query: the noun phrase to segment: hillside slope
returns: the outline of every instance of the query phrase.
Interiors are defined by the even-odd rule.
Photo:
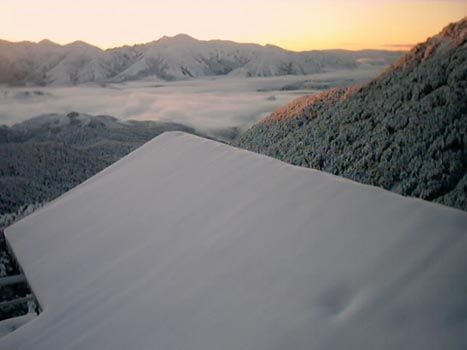
[[[366,85],[328,91],[318,96],[303,97],[282,108],[263,121],[246,132],[237,140],[236,145],[298,165],[319,169],[364,183],[382,187],[408,196],[412,196],[467,210],[467,17],[446,27],[442,32],[416,47],[381,75]]]
[[[194,133],[192,128],[173,123],[128,121],[124,122],[110,116],[93,116],[72,112],[67,115],[55,114],[43,115],[9,127],[0,126],[0,215],[13,212],[32,203],[38,203],[50,200],[74,187],[154,137],[166,131],[177,130]]]

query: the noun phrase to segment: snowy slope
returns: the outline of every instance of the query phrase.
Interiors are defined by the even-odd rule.
[[[463,212],[356,183],[314,170],[295,167],[270,158],[179,132],[170,132],[160,136],[42,209],[7,229],[7,238],[20,262],[44,310],[38,317],[0,341],[0,349],[187,349],[196,350],[265,349],[465,349],[467,345],[466,327],[467,215]]]
[[[103,50],[80,41],[75,42],[64,46],[65,54],[60,62],[47,72],[52,82],[58,84],[77,84],[82,82],[101,81],[105,78],[105,73],[100,66],[99,61]]]
[[[216,40],[206,41],[198,40],[184,34],[180,34],[173,37],[165,37],[149,43],[131,46],[125,46],[104,51],[91,45],[79,41],[61,46],[46,40],[36,44],[29,42],[14,43],[0,40],[0,83],[19,84],[38,84],[42,85],[59,84],[78,84],[90,82],[116,82],[134,80],[178,80],[217,75],[252,76],[272,76],[292,74],[298,75],[314,73],[329,69],[354,68],[361,65],[362,60],[375,57],[381,66],[387,65],[399,57],[401,53],[382,51],[313,51],[300,53],[288,51],[272,45],[242,44],[229,41]]]

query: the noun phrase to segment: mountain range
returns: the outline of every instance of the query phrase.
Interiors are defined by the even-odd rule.
[[[11,42],[0,40],[0,83],[12,85],[48,85],[52,84],[71,85],[93,82],[103,84],[111,82],[119,82],[150,79],[167,81],[224,75],[248,77],[310,74],[335,69],[351,69],[363,65],[388,65],[401,56],[401,52],[371,50],[355,51],[335,50],[298,52],[288,51],[273,45],[244,44],[219,40],[204,41],[195,39],[185,34],[181,34],[171,37],[165,37],[149,43],[104,50],[81,41],[77,41],[67,45],[60,45],[45,39],[39,43],[27,42]]]
[[[467,210],[467,17],[460,21],[449,25],[439,34],[418,45],[378,77],[367,84],[329,90],[319,95],[302,97],[280,109],[244,133],[236,142],[237,146],[272,156],[293,164],[322,170],[360,182],[385,188],[407,196],[412,196]]]

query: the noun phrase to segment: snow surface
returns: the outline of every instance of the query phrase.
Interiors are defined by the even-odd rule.
[[[50,204],[7,229],[6,235],[43,309],[39,316],[0,341],[0,349],[188,349],[192,350],[289,349],[467,349],[467,215],[463,212],[356,183],[321,172],[292,166],[270,158],[179,132],[163,134]]]
[[[5,336],[9,334],[25,324],[38,315],[36,314],[31,312],[24,315],[0,321],[0,338]]]

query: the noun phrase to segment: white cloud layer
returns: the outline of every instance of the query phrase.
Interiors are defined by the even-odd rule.
[[[306,76],[293,76],[262,78],[223,78],[170,82],[142,82],[112,85],[104,87],[93,85],[73,87],[30,87],[14,88],[4,87],[0,88],[0,124],[12,125],[38,115],[50,113],[67,113],[71,111],[93,114],[108,114],[124,120],[156,120],[182,123],[204,131],[233,127],[247,128],[282,105],[301,95],[315,92],[311,90],[279,91],[285,86],[292,84],[298,85],[306,81],[309,87],[310,82],[338,85],[352,80],[366,79],[377,73],[375,68],[350,71],[342,71]]]

